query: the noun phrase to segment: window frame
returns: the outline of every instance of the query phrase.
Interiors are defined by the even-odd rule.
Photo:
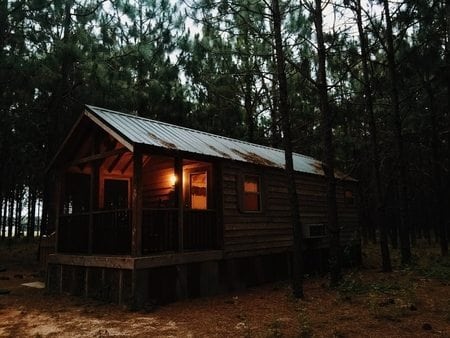
[[[355,195],[353,189],[349,188],[345,188],[343,193],[344,197],[344,202],[345,206],[350,207],[356,206],[355,205]],[[347,197],[347,195],[348,191],[351,195],[351,197]]]
[[[240,175],[239,185],[240,185],[239,189],[240,203],[240,212],[248,214],[259,214],[263,213],[264,208],[263,201],[263,194],[262,183],[263,185],[262,175],[258,173],[244,173]],[[246,209],[245,204],[245,200],[246,194],[254,194],[258,196],[258,200],[259,210],[250,210]],[[245,192],[245,187],[246,177],[252,177],[257,179],[258,185],[257,184],[258,192]]]
[[[132,207],[132,200],[131,191],[132,179],[133,178],[116,175],[106,174],[101,176],[99,180],[99,209],[102,210],[107,210],[105,204],[105,196],[106,198],[105,189],[105,185],[106,181],[110,180],[115,181],[127,181],[128,191],[128,195],[127,197],[128,201],[126,209],[131,209]]]
[[[208,170],[194,170],[190,172],[189,172],[187,176],[189,178],[187,186],[188,186],[188,193],[189,209],[194,210],[209,210],[209,197],[210,199],[209,192],[209,177]],[[192,176],[194,175],[198,175],[203,173],[206,177],[206,191],[205,189],[206,195],[206,208],[193,208],[192,203]]]

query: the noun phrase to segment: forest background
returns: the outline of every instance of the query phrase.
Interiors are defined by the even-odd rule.
[[[449,5],[445,0],[370,0],[305,0],[301,1],[255,0],[186,0],[182,3],[166,0],[56,0],[0,0],[0,238],[39,236],[47,230],[50,179],[45,170],[69,130],[82,111],[86,103],[274,147],[285,148],[287,135],[293,151],[317,158],[359,180],[358,201],[363,242],[380,240],[384,270],[389,270],[389,248],[400,248],[404,264],[411,260],[411,247],[419,237],[439,242],[442,254],[448,254],[450,189],[449,44]]]

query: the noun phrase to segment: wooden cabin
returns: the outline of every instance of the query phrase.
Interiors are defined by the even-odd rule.
[[[52,163],[51,170],[56,173],[55,186],[55,213],[56,253],[49,256],[47,286],[50,291],[69,293],[140,306],[157,301],[165,302],[186,297],[206,295],[288,277],[293,241],[286,181],[284,173],[284,151],[87,105],[86,109],[64,142]],[[326,205],[326,184],[320,161],[295,153],[294,165],[297,172],[298,190],[307,265],[325,263],[328,243]],[[355,203],[356,181],[338,173],[337,198],[343,253],[359,252],[358,216]]]

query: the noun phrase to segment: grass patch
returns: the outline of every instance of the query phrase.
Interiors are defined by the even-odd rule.
[[[298,320],[300,329],[299,336],[301,338],[308,338],[313,337],[313,332],[310,320],[306,311],[306,309],[300,307],[300,304],[297,308],[298,315]]]
[[[415,272],[422,276],[439,280],[450,285],[450,256],[444,257],[441,256],[439,248],[435,246],[431,246],[424,240],[419,240],[412,249],[412,257],[411,264],[407,266],[402,266],[400,262],[400,255],[399,250],[395,250],[391,248],[391,261],[393,269],[398,269],[405,272]],[[373,244],[369,244],[363,248],[364,266],[371,268],[381,268],[381,259],[379,245]]]
[[[398,281],[384,280],[372,282],[368,283],[363,281],[359,273],[350,273],[345,276],[337,288],[337,290],[341,296],[362,295],[362,294],[375,293],[391,294],[403,289],[404,287],[403,285],[399,285]]]
[[[431,278],[437,279],[449,285],[450,285],[450,256],[445,257],[439,256],[429,256],[425,259],[427,259],[427,264],[421,264],[417,269],[420,274],[426,277]]]
[[[0,239],[0,260],[4,261],[8,261],[21,262],[34,262],[37,260],[37,256],[39,243],[39,239],[35,239],[29,240],[26,238],[9,238],[5,239]]]
[[[276,319],[270,323],[269,326],[269,333],[267,337],[281,337],[283,336],[282,331],[282,323],[277,319]]]
[[[377,273],[375,277],[369,280],[363,278],[365,273],[359,272],[353,272],[346,275],[340,284],[337,289],[338,294],[341,301],[352,301],[356,299],[358,303],[365,304],[370,314],[376,319],[397,322],[401,321],[405,317],[411,315],[417,308],[417,298],[416,294],[417,280],[413,278],[414,274],[413,272],[401,270],[387,275],[385,274]]]

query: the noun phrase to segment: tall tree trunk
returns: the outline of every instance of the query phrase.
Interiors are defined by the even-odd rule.
[[[445,62],[446,74],[447,96],[447,151],[446,149],[448,155],[450,152],[450,5],[449,0],[445,0],[445,9],[446,13],[445,20]],[[447,208],[447,213],[445,229],[448,236],[447,241],[447,246],[450,238],[450,214]],[[445,192],[447,206],[450,202],[449,193],[450,187],[450,183],[447,178],[447,184]],[[447,158],[448,167],[450,167],[450,159]]]
[[[21,189],[22,191],[22,189],[19,185],[16,189],[16,195],[15,200],[16,198],[15,223],[15,227],[16,231],[15,233],[15,237],[20,238],[22,235],[22,201],[23,195]]]
[[[280,139],[281,139],[279,131],[278,125],[280,121],[279,116],[279,94],[277,90],[278,86],[278,80],[276,74],[276,69],[273,72],[272,89],[271,87],[272,97],[272,108],[270,112],[271,122],[270,121],[271,141],[271,145],[276,148],[280,147]],[[273,55],[273,64],[276,64],[276,57],[277,56]]]
[[[72,55],[70,55],[70,48],[68,48],[72,38],[71,29],[71,10],[75,0],[67,0],[64,5],[63,37],[62,40],[63,50],[61,64],[60,79],[49,103],[48,112],[48,119],[47,124],[49,127],[47,143],[48,147],[46,163],[48,164],[57,151],[57,147],[61,144],[63,136],[64,124],[64,120],[63,113],[69,111],[68,106],[68,99],[70,92],[70,75],[74,60]],[[52,200],[56,197],[52,195],[54,181],[51,178],[51,171],[46,176],[44,181],[43,198],[43,228],[45,234],[50,233],[54,230],[54,224],[51,215],[54,213]]]
[[[144,6],[143,1],[139,1],[138,16],[139,24],[138,22],[139,36],[139,40],[137,43],[138,48],[137,73],[137,91],[138,95],[137,110],[137,116],[146,116],[148,111],[147,103],[142,94],[142,89],[145,88],[145,80],[146,76],[145,67],[145,62],[143,54],[143,49],[145,48],[144,29],[144,17],[143,19],[144,11]]]
[[[246,117],[247,140],[250,142],[255,142],[255,125],[253,107],[251,89],[251,75],[246,73],[245,78],[245,86],[244,105]]]
[[[251,50],[246,50],[243,56],[243,60],[245,72],[244,79],[244,106],[246,117],[245,115],[246,120],[247,138],[248,142],[255,142],[255,137],[254,133],[255,131],[255,120],[254,107],[252,93],[253,76],[252,71],[252,67],[250,59]],[[250,44],[249,37],[249,31],[246,25],[242,33],[244,36],[244,48],[248,48]]]
[[[404,151],[404,145],[400,112],[399,98],[394,44],[393,43],[393,36],[392,25],[388,0],[383,0],[383,4],[386,18],[386,27],[387,57],[390,82],[390,91],[392,110],[392,115],[394,127],[394,133],[397,150],[399,172],[400,226],[400,240],[401,260],[402,264],[409,264],[411,261],[411,255],[408,213],[408,189],[407,170],[406,157]]]
[[[2,236],[3,232],[3,225],[4,227],[3,218],[4,204],[4,200],[3,196],[0,190],[0,239],[4,237]]]
[[[293,155],[291,135],[290,111],[289,107],[287,82],[285,66],[286,66],[281,31],[281,25],[282,19],[278,0],[272,0],[273,27],[274,31],[277,72],[279,88],[279,109],[283,134],[283,142],[285,154],[285,169],[288,185],[288,190],[292,220],[294,242],[293,255],[293,273],[292,286],[295,298],[303,298],[303,264],[301,240],[302,240],[300,215],[295,174],[293,163]]]
[[[13,234],[13,229],[14,221],[13,223],[14,217],[14,203],[15,201],[13,192],[12,194],[11,192],[9,204],[8,219],[8,232],[7,236],[8,238],[12,238]]]
[[[36,229],[38,232],[38,236],[41,237],[42,235],[42,203],[39,203],[38,201],[36,216],[37,214],[36,225]]]
[[[434,101],[434,92],[429,81],[424,81],[424,85],[429,99],[431,138],[431,149],[433,173],[435,202],[437,209],[434,213],[436,218],[437,226],[439,230],[441,254],[444,256],[448,256],[448,250],[447,227],[444,213],[446,208],[444,198],[443,183],[441,171],[441,162],[440,151],[439,132],[437,124],[436,109]]]
[[[29,197],[28,202],[29,206],[28,211],[29,209],[28,218],[27,237],[30,239],[34,238],[34,234],[36,227],[36,216],[35,218],[36,212],[36,189],[34,188],[30,188],[29,193]]]
[[[375,194],[376,203],[375,220],[380,232],[380,245],[382,260],[382,269],[384,272],[388,272],[392,271],[386,226],[385,203],[382,197],[383,197],[380,173],[380,159],[378,147],[378,136],[373,107],[373,98],[368,63],[369,61],[368,46],[367,38],[363,28],[362,17],[361,0],[355,0],[355,6],[361,51],[363,71],[364,90],[365,98],[365,108],[369,117],[370,139],[372,154],[372,162],[374,178]]]
[[[248,74],[245,75],[245,87],[244,102],[246,117],[247,138],[249,142],[254,142],[255,140],[254,134],[255,126],[253,107],[252,98],[252,80],[251,82],[252,75],[248,73]]]
[[[318,61],[317,82],[320,105],[321,119],[323,139],[323,154],[324,162],[323,167],[327,181],[327,208],[328,228],[330,235],[330,282],[331,286],[336,286],[339,282],[341,278],[340,241],[340,230],[338,224],[336,193],[336,182],[334,174],[334,150],[332,130],[333,122],[333,118],[328,99],[328,90],[326,76],[326,51],[323,32],[322,13],[322,4],[321,0],[315,0],[314,17],[314,22],[316,30],[317,40]]]
[[[7,222],[8,204],[8,199],[6,194],[3,199],[3,215],[2,220],[1,237],[4,239],[6,236]]]

